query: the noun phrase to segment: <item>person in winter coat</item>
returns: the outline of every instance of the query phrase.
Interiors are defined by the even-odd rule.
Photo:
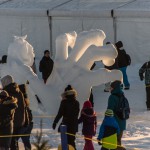
[[[147,98],[146,102],[147,110],[150,110],[150,61],[146,62],[145,62],[139,70],[139,76],[141,81],[145,80],[143,79],[145,78],[146,93],[146,100]]]
[[[121,139],[123,135],[123,131],[126,130],[126,120],[122,120],[119,118],[118,117],[115,112],[117,112],[119,101],[120,100],[118,96],[116,95],[120,94],[124,94],[123,93],[121,86],[121,81],[115,80],[117,81],[112,82],[111,85],[111,95],[109,96],[107,109],[109,109],[113,110],[114,114],[114,116],[119,126],[120,130],[120,134],[118,136],[118,145],[122,146],[121,145]],[[121,147],[120,148],[119,146],[117,150],[125,150],[125,148]]]
[[[23,94],[20,90],[18,84],[14,82],[13,77],[9,75],[7,75],[1,79],[2,87],[3,85],[3,90],[6,90],[10,96],[11,96],[15,97],[18,101],[17,103],[18,107],[15,111],[14,118],[14,126],[13,135],[18,135],[22,134],[22,129],[25,124],[25,107],[26,107]],[[18,145],[18,141],[19,137],[17,136],[18,137],[13,137],[11,143],[11,150],[17,150],[19,149]]]
[[[105,113],[105,116],[103,121],[100,127],[99,134],[97,140],[98,140],[98,144],[101,145],[102,143],[102,147],[101,150],[115,150],[117,147],[117,135],[119,135],[120,131],[120,129],[118,123],[117,123],[115,118],[114,115],[113,111],[111,109],[107,109]]]
[[[30,104],[28,97],[27,91],[27,87],[26,84],[23,84],[19,85],[19,88],[23,94],[25,103],[26,108],[25,106],[25,123],[21,130],[21,133],[26,135],[30,135],[29,136],[22,136],[21,138],[23,142],[25,150],[31,150],[30,136],[31,132],[33,128],[33,119],[32,112],[29,106],[29,102]]]
[[[89,101],[85,101],[83,105],[83,107],[81,111],[81,115],[78,121],[78,123],[83,123],[82,134],[84,135],[85,139],[85,141],[84,150],[94,150],[94,147],[92,142],[92,138],[96,133],[97,122],[96,118],[96,114],[92,107],[92,105],[90,101],[88,100]]]
[[[129,66],[131,63],[131,59],[130,57],[123,48],[123,44],[122,41],[118,41],[115,45],[117,49],[118,53],[117,60],[118,58],[118,66],[120,71],[122,72],[123,76],[124,89],[127,90],[131,89],[130,88],[130,82],[129,84],[127,73],[126,74],[127,66]]]
[[[44,81],[45,84],[47,80],[51,73],[52,73],[53,67],[54,62],[53,61],[50,57],[50,51],[49,50],[45,50],[44,53],[44,55],[42,59],[39,64],[39,71],[42,72],[42,77]]]
[[[7,92],[3,90],[0,94],[0,136],[9,136],[7,137],[0,137],[0,149],[3,150],[9,150],[11,143],[11,137],[12,139],[11,135],[13,134],[13,125],[15,109],[17,108],[17,99],[13,97],[10,97]]]
[[[62,121],[60,125],[66,125],[67,127],[67,132],[75,135],[78,130],[78,123],[79,107],[79,103],[76,99],[77,93],[71,86],[72,85],[68,85],[65,89],[65,90],[63,94],[63,100],[61,102],[58,113],[54,120],[52,127],[54,129],[55,129],[57,124],[62,117]],[[75,142],[75,136],[69,135],[67,135],[68,143],[70,145],[74,147],[74,149],[76,149]]]

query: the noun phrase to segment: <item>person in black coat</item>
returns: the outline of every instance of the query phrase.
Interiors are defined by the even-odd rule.
[[[117,49],[118,53],[117,60],[118,58],[118,66],[120,71],[122,72],[123,76],[124,89],[127,90],[131,89],[130,88],[130,82],[129,84],[127,73],[126,74],[127,66],[129,66],[131,63],[131,59],[130,57],[123,48],[123,44],[122,41],[118,41],[115,45]]]
[[[30,103],[27,92],[27,88],[26,84],[23,84],[19,85],[19,88],[23,94],[25,103],[25,123],[23,127],[22,128],[21,133],[29,136],[22,136],[21,138],[24,145],[25,150],[31,150],[30,135],[33,128],[33,119],[32,112],[29,106]]]
[[[14,82],[13,77],[9,75],[7,75],[1,79],[2,87],[3,85],[3,90],[6,90],[10,96],[12,96],[16,98],[18,102],[17,103],[18,107],[15,111],[14,118],[14,128],[13,135],[18,135],[22,134],[22,128],[24,127],[25,123],[25,107],[26,107],[24,98],[23,94],[20,90],[18,84]],[[19,136],[15,137],[13,137],[11,143],[11,150],[17,150],[19,149],[18,144],[18,142]]]
[[[47,80],[51,73],[52,73],[53,67],[54,62],[53,61],[50,57],[50,51],[49,50],[45,50],[44,53],[44,55],[42,59],[39,64],[39,71],[42,72],[42,77],[44,81],[45,84]]]
[[[71,86],[72,85],[68,85],[65,89],[65,92],[61,95],[63,96],[63,100],[61,102],[58,113],[54,120],[52,127],[54,129],[55,129],[57,124],[61,118],[63,118],[61,124],[62,125],[66,125],[67,127],[67,132],[75,135],[78,130],[78,121],[79,109],[80,111],[79,107],[79,103],[76,99],[77,93]],[[75,141],[75,136],[67,135],[68,140],[68,144],[73,146],[76,150]],[[59,129],[58,130],[59,132]]]
[[[13,134],[13,125],[15,109],[17,108],[17,99],[13,97],[10,97],[7,92],[3,90],[0,94],[0,136],[9,136],[7,137],[0,137],[0,149],[3,150],[8,150],[10,148],[11,142],[11,137],[12,139],[11,135]]]
[[[147,98],[146,102],[147,110],[150,110],[150,61],[146,62],[141,66],[141,68],[139,70],[139,76],[141,81],[145,80],[146,94],[146,100]]]

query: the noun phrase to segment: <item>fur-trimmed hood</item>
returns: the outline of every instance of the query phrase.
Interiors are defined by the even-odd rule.
[[[74,95],[72,96],[77,97],[77,93],[76,90],[72,89],[74,90],[69,90],[64,92],[64,93],[61,94],[61,95],[64,99],[67,95],[68,96]]]
[[[13,104],[17,104],[17,99],[13,97],[10,96],[4,99],[3,98],[1,99],[0,97],[0,104],[6,105]]]

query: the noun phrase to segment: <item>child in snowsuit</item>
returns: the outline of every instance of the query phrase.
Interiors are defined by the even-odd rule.
[[[93,110],[91,102],[88,100],[89,101],[85,101],[83,105],[83,107],[81,111],[81,115],[78,121],[78,123],[82,123],[83,122],[82,134],[84,135],[85,139],[85,141],[84,150],[94,150],[94,147],[92,141],[92,135],[93,137],[96,133],[96,125],[97,127],[96,114],[94,110]]]
[[[139,76],[141,81],[143,81],[144,79],[144,75],[145,77],[145,81],[146,91],[146,98],[147,98],[146,102],[147,110],[150,110],[150,61],[146,62],[145,62],[139,70]]]
[[[117,134],[121,133],[120,132],[119,126],[114,117],[114,114],[112,110],[111,109],[107,109],[105,113],[105,116],[100,128],[99,134],[97,140],[98,138],[98,144],[101,145],[101,139],[102,141],[102,145],[101,150],[116,150],[117,146]]]

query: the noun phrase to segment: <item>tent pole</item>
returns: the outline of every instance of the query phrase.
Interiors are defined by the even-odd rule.
[[[114,12],[115,10],[129,4],[134,2],[138,0],[133,0],[128,2],[127,2],[124,4],[118,7],[113,10],[112,8],[111,13],[111,15],[113,19],[113,23],[114,37],[114,43],[118,42],[117,41],[117,15],[115,18]]]
[[[114,17],[114,10],[112,8],[111,12],[111,16],[113,20],[113,25],[114,39],[114,43],[116,43],[117,39],[117,30],[116,17]]]
[[[53,48],[52,41],[52,16],[49,16],[49,10],[47,10],[47,14],[49,26],[50,38],[50,43],[49,48],[51,52],[51,56],[53,56],[53,51],[52,46]]]
[[[113,22],[114,34],[114,43],[118,42],[117,41],[117,28],[116,17],[113,17]]]

